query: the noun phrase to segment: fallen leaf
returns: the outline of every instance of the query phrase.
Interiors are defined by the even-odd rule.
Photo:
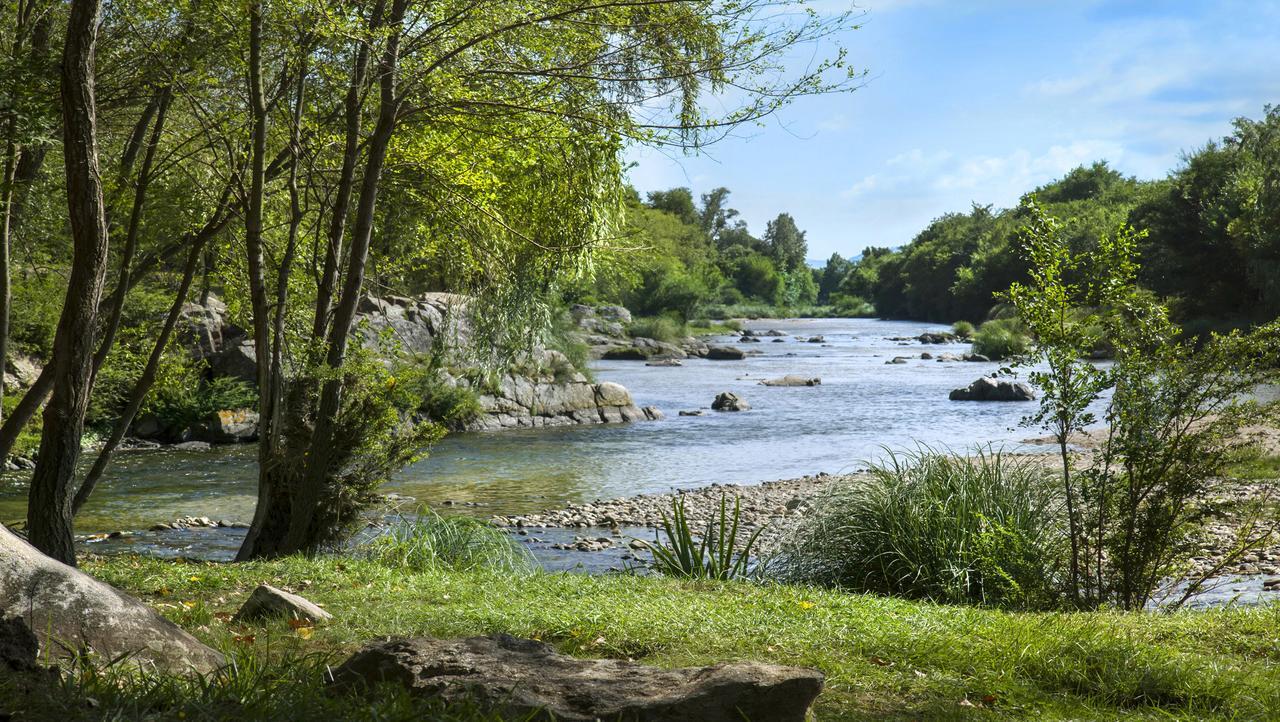
[[[312,621],[307,619],[298,619],[289,619],[288,622],[289,626],[295,630],[303,628],[312,627],[313,625]]]
[[[873,655],[869,659],[870,662],[875,665],[885,667],[892,667],[895,663],[892,661],[881,658]]]
[[[305,626],[303,627],[299,627],[295,630],[298,637],[305,640],[310,639],[314,631],[312,627]]]
[[[984,696],[981,700],[983,704],[990,705],[994,705],[997,701],[997,696],[989,694]]]
[[[243,644],[250,645],[254,643],[256,639],[255,635],[251,634],[247,634],[245,635],[241,635],[233,636],[233,640],[239,643]]]

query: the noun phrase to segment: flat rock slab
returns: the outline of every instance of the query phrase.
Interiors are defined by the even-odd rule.
[[[159,615],[144,603],[74,568],[47,557],[6,528],[0,525],[0,615],[21,616],[40,645],[40,656],[60,656],[86,648],[91,649],[104,659],[126,656],[134,662],[154,665],[164,670],[209,672],[223,664],[223,656]]]
[[[760,385],[776,387],[809,387],[816,386],[821,384],[821,379],[816,377],[807,377],[791,374],[777,378],[769,379],[759,381]]]
[[[279,618],[303,620],[313,623],[332,619],[332,615],[314,603],[298,595],[267,585],[259,585],[234,616],[235,621],[252,621],[271,618]]]
[[[423,638],[400,639],[368,644],[334,671],[331,689],[340,692],[366,692],[375,683],[403,684],[411,693],[460,703],[470,701],[506,715],[566,722],[592,722],[596,720],[626,720],[630,722],[673,722],[691,720],[703,722],[802,722],[823,685],[824,676],[815,670],[754,663],[721,664],[703,668],[663,669],[626,661],[578,659],[560,654],[542,642],[501,635],[450,640]]]

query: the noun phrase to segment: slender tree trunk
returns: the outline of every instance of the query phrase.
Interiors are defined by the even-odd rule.
[[[72,514],[77,515],[93,491],[110,461],[115,450],[125,435],[155,381],[163,355],[179,319],[193,280],[205,241],[202,239],[191,247],[183,272],[183,276],[159,336],[156,340],[143,372],[131,391],[129,401],[73,499]]]
[[[61,84],[65,170],[73,248],[72,267],[65,302],[55,336],[53,359],[55,378],[51,399],[45,410],[39,457],[31,483],[28,506],[28,536],[33,546],[69,565],[76,562],[72,535],[71,486],[79,454],[92,373],[93,333],[107,265],[108,235],[97,155],[95,85],[95,49],[101,8],[100,0],[71,0],[64,51]]]
[[[172,94],[170,86],[158,90],[152,103],[155,107],[155,119],[135,185],[135,191],[126,231],[126,236],[120,256],[120,266],[117,286],[122,292],[112,294],[109,300],[109,313],[102,330],[102,337],[94,359],[93,373],[95,377],[113,346],[122,318],[127,292],[123,290],[130,287],[133,260],[136,253],[138,235],[152,173],[155,154],[159,144]]]
[[[344,148],[342,164],[331,215],[323,267],[317,286],[317,296],[313,326],[313,339],[325,338],[334,291],[337,287],[338,269],[341,262],[346,223],[354,186],[355,172],[359,157],[361,116],[364,92],[368,79],[370,44],[369,39],[360,39],[344,103]],[[369,28],[371,37],[381,25],[385,2],[378,0],[370,15]]]
[[[377,123],[370,141],[356,214],[356,219],[342,295],[335,309],[333,322],[329,330],[326,364],[330,370],[340,369],[345,359],[345,351],[362,287],[373,228],[380,180],[388,147],[395,129],[399,107],[396,82],[402,26],[407,0],[393,0],[388,26],[391,33],[378,67],[381,96]],[[324,383],[311,440],[304,479],[293,495],[289,532],[284,547],[284,552],[313,551],[319,541],[313,524],[328,478],[332,471],[329,467],[337,417],[341,404],[343,381],[339,378],[330,378]]]
[[[259,397],[260,428],[265,428],[271,421],[271,401],[273,397],[270,374],[271,355],[270,340],[270,321],[263,258],[263,214],[267,129],[267,112],[263,92],[262,45],[262,8],[260,2],[253,2],[249,9],[249,65],[247,77],[252,123],[249,194],[245,201],[245,240],[249,286],[252,312],[252,333],[255,345],[256,374]],[[272,512],[272,500],[275,494],[274,476],[269,473],[270,449],[260,435],[258,450],[259,478],[258,498],[254,518],[241,550],[255,548],[268,514]]]

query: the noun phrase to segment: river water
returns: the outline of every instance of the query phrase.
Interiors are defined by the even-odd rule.
[[[978,441],[1014,442],[1034,433],[1018,424],[1033,405],[948,402],[948,392],[998,368],[996,363],[942,363],[918,358],[922,351],[965,353],[966,345],[927,345],[890,339],[946,329],[930,324],[856,319],[758,321],[747,325],[755,330],[777,329],[789,335],[776,344],[769,338],[740,346],[761,353],[741,361],[687,360],[682,367],[649,367],[634,361],[597,362],[596,379],[620,382],[632,392],[637,404],[657,406],[667,419],[631,424],[457,434],[437,444],[428,458],[401,471],[384,489],[436,507],[449,500],[454,510],[484,515],[530,512],[582,501],[722,483],[748,483],[860,468],[887,449],[912,448],[917,442],[962,449]],[[219,447],[210,452],[149,451],[121,453],[76,523],[79,534],[138,529],[186,515],[246,521],[252,516],[255,471],[252,447]],[[0,476],[0,520],[11,521],[24,517],[26,473]],[[705,408],[720,391],[733,391],[752,404],[748,412],[679,416],[678,411]],[[790,373],[823,379],[820,386],[794,388],[760,387],[758,380]],[[884,363],[896,355],[915,357],[904,365]],[[737,345],[737,336],[717,339]],[[826,343],[806,342],[819,334]]]

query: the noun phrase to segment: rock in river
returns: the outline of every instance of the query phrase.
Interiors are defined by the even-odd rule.
[[[722,392],[716,396],[711,406],[714,411],[745,411],[751,408],[749,404],[743,399],[731,392]]]
[[[380,682],[403,685],[411,694],[461,703],[473,703],[507,717],[586,722],[616,720],[728,722],[747,719],[775,722],[802,722],[823,686],[824,676],[816,670],[747,662],[698,668],[664,669],[624,660],[580,659],[557,653],[551,646],[538,641],[500,635],[450,640],[418,638],[374,642],[363,648],[334,671],[331,686],[334,691],[365,693]]]
[[[966,388],[956,389],[950,392],[949,399],[955,401],[1034,401],[1036,397],[1035,392],[1028,384],[990,377],[983,377],[976,380]]]
[[[743,350],[732,347],[726,346],[713,345],[708,347],[705,358],[712,360],[741,360],[745,358],[746,354]]]
[[[782,377],[762,380],[758,383],[761,385],[775,387],[809,387],[816,386],[821,384],[821,379],[816,377],[807,377],[791,374]]]

